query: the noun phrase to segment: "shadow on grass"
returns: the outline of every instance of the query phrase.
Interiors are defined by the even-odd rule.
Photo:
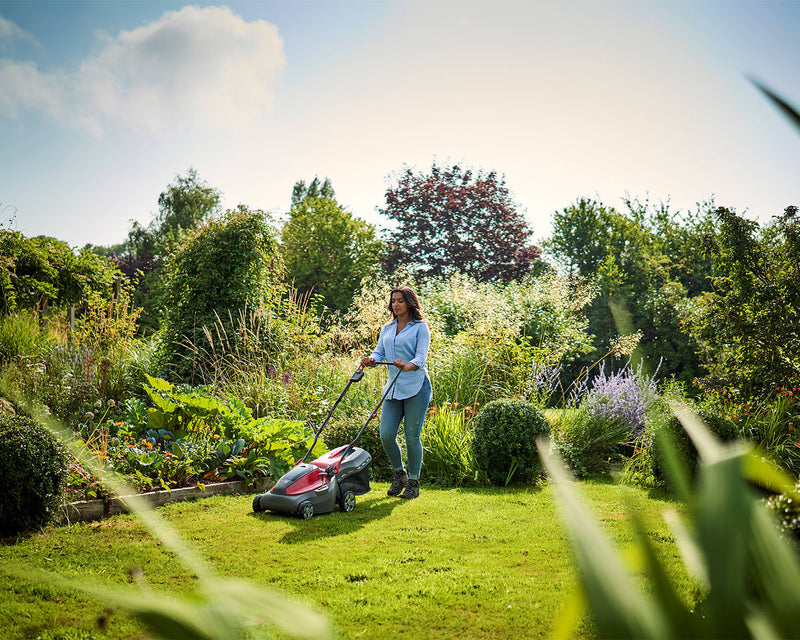
[[[355,509],[347,514],[337,509],[331,513],[316,515],[307,521],[295,516],[270,512],[255,513],[251,512],[249,516],[265,522],[279,518],[293,526],[293,530],[280,537],[277,542],[284,544],[294,544],[353,533],[369,523],[390,515],[394,509],[410,501],[386,495],[386,486],[376,487],[368,494],[357,498]]]

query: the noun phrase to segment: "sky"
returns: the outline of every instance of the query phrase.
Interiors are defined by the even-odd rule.
[[[501,173],[538,241],[550,235],[552,216],[585,196],[622,209],[625,196],[688,211],[711,199],[761,222],[800,202],[800,135],[749,82],[754,77],[800,108],[800,1],[718,2],[481,0],[273,0],[223,3],[146,1],[0,1],[0,224],[29,236],[49,235],[78,247],[123,242],[133,219],[146,226],[158,212],[158,195],[190,168],[220,193],[226,209],[241,203],[285,218],[295,181],[330,178],[339,202],[353,214],[381,228],[391,224],[380,212],[388,189],[406,166],[424,172],[435,162]]]

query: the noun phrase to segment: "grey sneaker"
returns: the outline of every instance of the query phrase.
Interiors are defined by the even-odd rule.
[[[402,498],[411,499],[419,497],[420,485],[418,479],[409,479],[405,488],[400,496]]]
[[[392,496],[398,495],[408,482],[408,475],[407,470],[403,469],[399,471],[394,471],[392,483],[386,494]]]

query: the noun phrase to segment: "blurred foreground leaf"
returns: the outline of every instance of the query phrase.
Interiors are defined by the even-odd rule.
[[[614,550],[597,523],[580,502],[560,459],[549,453],[549,444],[542,440],[538,445],[549,475],[557,490],[563,518],[574,543],[586,602],[601,638],[797,638],[796,616],[800,608],[800,562],[793,546],[782,536],[748,480],[795,493],[789,478],[756,456],[742,443],[721,444],[696,416],[681,408],[676,414],[699,451],[702,465],[693,487],[686,477],[673,477],[673,484],[680,488],[687,507],[687,524],[681,524],[674,513],[664,514],[677,539],[688,571],[699,581],[700,602],[684,602],[663,567],[639,517],[632,513],[637,549],[650,582],[646,593],[637,588],[619,552]],[[682,475],[680,465],[670,465],[670,474]],[[573,625],[578,622],[580,611],[573,613]],[[674,449],[669,441],[662,442],[666,450]]]
[[[753,78],[749,78],[750,82],[756,86],[787,118],[800,132],[800,113],[780,96],[759,81]]]

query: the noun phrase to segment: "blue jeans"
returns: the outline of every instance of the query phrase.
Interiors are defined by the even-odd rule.
[[[426,378],[419,392],[414,396],[401,400],[385,399],[383,406],[380,424],[380,435],[383,447],[395,471],[403,470],[403,464],[401,451],[397,441],[397,437],[401,421],[404,421],[404,432],[406,444],[409,478],[418,479],[420,475],[423,456],[423,450],[421,442],[421,433],[428,406],[432,398],[432,390],[430,381]]]

